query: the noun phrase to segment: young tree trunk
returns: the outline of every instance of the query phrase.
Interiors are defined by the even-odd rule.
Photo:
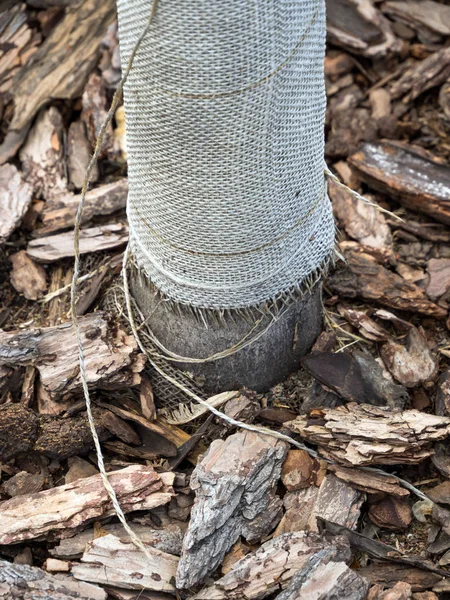
[[[224,358],[194,363],[180,359],[177,365],[202,377],[211,392],[244,385],[263,391],[289,374],[312,345],[322,326],[320,277],[329,262],[334,243],[334,225],[324,177],[324,138],[325,96],[323,66],[325,39],[325,0],[270,0],[262,5],[241,0],[230,3],[173,0],[169,3],[159,2],[152,24],[138,51],[124,91],[129,167],[128,217],[133,258],[132,291],[143,314],[156,337],[171,352],[182,357],[203,359],[237,347]],[[148,22],[150,9],[147,0],[117,0],[122,64],[126,65],[138,38]]]

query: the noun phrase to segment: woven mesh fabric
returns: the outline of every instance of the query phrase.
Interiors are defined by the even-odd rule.
[[[157,288],[174,301],[202,308],[222,309],[254,306],[301,288],[302,282],[328,258],[334,245],[334,225],[324,177],[324,136],[325,98],[323,65],[325,44],[325,0],[160,0],[152,25],[137,54],[124,91],[129,173],[128,211],[131,247],[137,263]],[[117,0],[122,64],[126,64],[131,52],[148,21],[151,0]]]

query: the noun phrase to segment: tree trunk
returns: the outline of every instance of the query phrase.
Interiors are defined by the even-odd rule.
[[[321,328],[321,301],[320,276],[327,267],[334,246],[334,225],[324,177],[324,123],[325,111],[324,72],[325,13],[323,0],[301,0],[291,3],[271,0],[261,7],[243,0],[230,4],[178,1],[159,3],[148,33],[144,37],[124,89],[129,175],[128,216],[133,259],[132,291],[151,330],[167,350],[181,357],[204,359],[232,348],[225,358],[196,362],[180,359],[177,366],[201,377],[210,393],[244,385],[262,391],[283,379],[298,366],[299,358],[309,351]],[[141,32],[149,21],[148,0],[118,0],[119,27],[122,62],[125,66]]]

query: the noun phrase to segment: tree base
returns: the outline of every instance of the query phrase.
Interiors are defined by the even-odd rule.
[[[263,335],[244,348],[225,358],[203,363],[174,363],[179,369],[192,373],[200,385],[210,394],[243,387],[263,392],[282,381],[298,367],[300,358],[308,353],[321,330],[322,314],[321,283],[300,300],[293,302]],[[161,343],[169,350],[179,355],[194,358],[205,358],[234,346],[246,336],[252,338],[269,324],[272,318],[255,309],[247,310],[245,315],[238,311],[230,311],[218,320],[211,315],[207,317],[207,325],[194,313],[186,309],[175,310],[156,293],[144,276],[134,273],[131,278],[131,291],[150,328]],[[250,333],[255,322],[262,319],[257,329]]]

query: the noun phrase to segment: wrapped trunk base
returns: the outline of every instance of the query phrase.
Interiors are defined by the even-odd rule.
[[[300,358],[309,352],[321,330],[322,322],[322,311],[321,284],[319,283],[299,300],[293,301],[281,311],[281,315],[264,334],[247,346],[229,356],[209,362],[193,363],[173,362],[175,366],[192,374],[205,391],[211,394],[244,386],[262,393],[281,381],[298,368]],[[244,312],[235,310],[226,311],[220,318],[212,312],[204,311],[201,316],[183,307],[178,307],[163,301],[145,277],[133,270],[130,283],[131,291],[149,327],[161,343],[171,352],[192,358],[205,358],[232,347],[245,337],[252,338],[265,329],[272,321],[273,317],[256,309],[248,309]]]

